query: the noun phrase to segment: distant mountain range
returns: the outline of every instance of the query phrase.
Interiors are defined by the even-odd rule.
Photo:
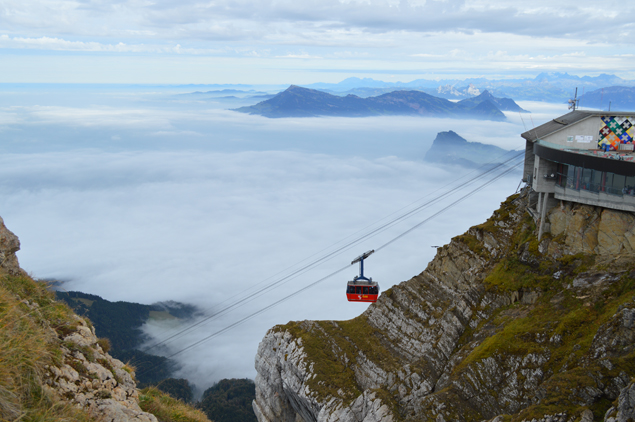
[[[287,117],[304,117],[327,116],[356,117],[388,115],[405,115],[439,117],[470,118],[485,120],[505,121],[505,116],[501,110],[524,111],[513,100],[506,98],[496,98],[486,91],[477,97],[455,102],[433,96],[424,92],[399,90],[372,97],[363,98],[350,94],[343,97],[334,95],[320,91],[292,85],[287,89],[271,98],[252,106],[237,108],[236,111],[252,114],[257,114],[272,118]]]
[[[579,97],[579,106],[585,108],[592,108],[600,110],[608,110],[621,111],[635,111],[635,87],[617,86],[612,86],[585,93],[585,94]]]
[[[495,79],[479,78],[434,80],[418,79],[408,82],[389,82],[366,78],[350,77],[338,83],[316,83],[303,86],[305,88],[313,89],[344,97],[350,94],[363,98],[379,96],[396,91],[411,90],[423,92],[436,97],[454,100],[460,100],[475,97],[487,91],[497,98],[512,98],[517,101],[538,101],[560,103],[565,103],[573,97],[576,88],[582,94],[605,88],[605,94],[607,89],[618,87],[635,87],[635,80],[626,80],[612,74],[603,74],[596,76],[579,76],[556,72],[552,73],[540,73],[535,78]],[[240,97],[245,100],[256,98],[266,99],[268,95],[274,95],[283,91],[288,86],[274,85],[216,85],[182,85],[168,86],[174,89],[195,88],[200,90],[204,88],[213,89],[205,92],[198,92],[180,95],[183,99],[199,101],[210,101],[237,102],[235,98],[228,95]],[[17,84],[0,84],[0,90],[12,87]],[[607,108],[609,103],[605,103],[596,108]],[[149,87],[140,84],[139,89]]]
[[[203,102],[237,102],[245,104],[245,100],[265,100],[274,96],[264,91],[251,90],[227,89],[223,89],[221,90],[199,91],[188,93],[175,94],[174,98],[180,100]]]
[[[258,91],[252,89],[250,90],[227,89],[218,90],[204,91],[205,92],[198,91],[191,93],[181,95],[209,96],[222,96],[238,94],[263,95],[267,94],[266,92]]]
[[[518,100],[526,100],[556,102],[564,102],[573,97],[575,89],[590,91],[606,87],[616,86],[635,87],[635,81],[623,79],[614,75],[606,74],[595,76],[585,76],[581,77],[564,73],[552,72],[554,73],[541,73],[534,78],[504,79],[492,80],[485,78],[452,79],[436,80],[417,79],[410,82],[389,82],[379,81],[369,78],[348,78],[337,84],[325,83],[306,84],[307,88],[325,90],[335,93],[356,93],[352,90],[368,89],[381,90],[385,93],[395,90],[401,90],[405,89],[418,90],[437,96],[450,99],[460,99],[472,97],[486,90],[496,97],[509,97]]]
[[[431,147],[425,155],[424,160],[431,163],[457,165],[469,168],[476,168],[489,163],[492,167],[503,162],[508,158],[512,158],[510,152],[499,147],[476,142],[469,142],[453,131],[449,131],[438,133]]]

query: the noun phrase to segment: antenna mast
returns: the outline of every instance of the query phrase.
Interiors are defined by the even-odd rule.
[[[569,107],[568,105],[569,110],[575,111],[578,106],[579,100],[577,97],[577,86],[576,88],[574,98],[569,100],[568,101]]]

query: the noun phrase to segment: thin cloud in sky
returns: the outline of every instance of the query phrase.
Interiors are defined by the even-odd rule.
[[[38,38],[16,37],[12,37],[5,34],[0,35],[0,48],[17,49],[34,49],[60,51],[92,52],[113,53],[146,53],[191,54],[197,55],[204,54],[214,54],[225,53],[226,50],[218,49],[184,48],[178,44],[174,45],[142,44],[128,44],[121,42],[114,44],[106,44],[94,41],[71,41],[63,38],[43,36]]]
[[[632,13],[634,5],[622,2],[603,2],[600,8],[597,2],[564,1],[556,3],[545,1],[524,2],[520,1],[505,2],[452,0],[440,1],[362,1],[315,0],[300,2],[290,1],[253,0],[204,2],[196,1],[162,1],[154,2],[122,1],[115,4],[75,1],[43,0],[6,1],[2,13],[6,28],[16,31],[23,29],[39,29],[60,34],[70,34],[82,36],[122,36],[169,38],[206,38],[226,33],[226,39],[265,37],[279,31],[299,34],[356,28],[365,32],[409,31],[414,32],[501,32],[541,36],[568,36],[584,34],[602,37],[596,30],[597,19],[601,19],[604,25],[613,27],[612,36],[622,37],[633,30],[624,16]]]
[[[542,0],[532,2],[479,0],[407,1],[280,0],[154,1],[122,0],[114,3],[73,0],[6,0],[0,10],[3,31],[0,35],[0,54],[6,54],[5,79],[16,82],[20,77],[52,81],[135,82],[148,81],[148,76],[167,82],[216,82],[301,83],[315,82],[308,66],[341,69],[411,70],[412,74],[482,73],[501,75],[507,71],[531,73],[536,70],[563,70],[594,73],[607,72],[630,78],[634,76],[632,57],[623,55],[633,47],[633,26],[625,16],[634,15],[635,3],[608,1],[600,4],[589,0],[553,2]],[[62,62],[62,69],[40,75],[24,71],[36,61],[41,68],[54,69]],[[178,63],[163,61],[163,67],[143,56],[170,57],[181,56]],[[94,60],[94,55],[118,58],[106,67]],[[54,56],[37,55],[37,50],[52,51]],[[223,58],[228,61],[200,60],[196,57]],[[18,50],[28,55],[12,56]],[[464,54],[447,54],[462,49]],[[80,55],[66,58],[66,52]]]

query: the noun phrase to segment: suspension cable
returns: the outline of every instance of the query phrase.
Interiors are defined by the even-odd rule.
[[[187,332],[206,322],[223,314],[239,306],[250,302],[258,295],[266,291],[280,286],[302,274],[321,263],[329,260],[343,251],[364,240],[375,236],[393,226],[400,221],[425,209],[440,201],[444,198],[465,188],[482,178],[506,165],[524,154],[524,151],[514,155],[503,162],[493,166],[466,183],[460,186],[455,187],[401,215],[362,235],[340,247],[298,269],[276,281],[269,284],[263,287],[257,291],[234,302],[225,307],[161,340],[150,345],[142,348],[141,351],[146,352],[181,336]]]
[[[262,313],[286,301],[336,275],[350,267],[353,264],[349,264],[290,294],[254,312],[231,324],[189,345],[165,357],[168,359],[172,358],[205,342],[215,337],[236,327]],[[447,205],[437,212],[403,232],[374,250],[377,252],[387,247],[424,224],[435,218],[444,212],[478,192],[516,169],[522,162],[518,162],[509,168],[503,171],[466,194],[453,202]],[[139,376],[144,374],[154,369],[156,365],[139,374]]]

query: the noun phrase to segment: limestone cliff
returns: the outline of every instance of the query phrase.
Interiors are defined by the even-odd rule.
[[[14,275],[21,274],[22,272],[15,254],[20,248],[20,243],[18,237],[9,230],[6,227],[2,218],[0,216],[0,274],[3,273]]]
[[[256,356],[256,400],[252,403],[259,421],[325,421],[434,420],[438,421],[527,420],[561,421],[591,420],[624,421],[634,417],[633,396],[635,316],[635,257],[631,240],[635,222],[632,214],[564,205],[551,210],[551,233],[536,241],[536,224],[526,210],[527,192],[510,197],[486,223],[474,227],[441,248],[423,273],[388,290],[360,316],[350,321],[304,321],[273,327],[262,340]]]

